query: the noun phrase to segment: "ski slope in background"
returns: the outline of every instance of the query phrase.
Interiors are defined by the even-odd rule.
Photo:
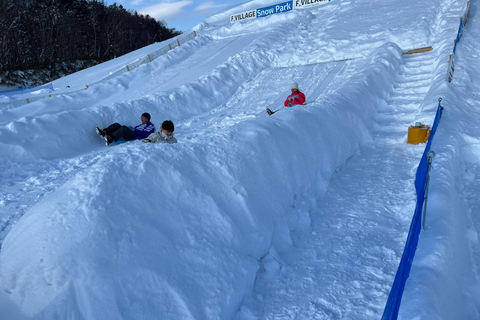
[[[440,96],[446,110],[433,144],[435,156],[428,206],[427,230],[423,230],[400,310],[400,318],[476,319],[480,317],[479,267],[480,255],[477,230],[480,226],[478,192],[480,131],[478,58],[480,30],[474,2],[471,17],[457,50],[455,78],[450,85],[445,80],[448,57],[466,2],[453,0],[356,2],[335,0],[325,5],[230,25],[229,15],[273,3],[256,0],[222,11],[197,26],[198,37],[153,61],[107,82],[78,93],[43,100],[18,108],[0,111],[0,274],[2,318],[9,319],[380,319],[402,253],[415,204],[414,173],[424,147],[405,144],[407,127],[418,120],[431,125]],[[137,141],[107,148],[93,129],[115,122],[134,126],[143,112],[149,112],[157,128],[165,119],[175,122],[178,145],[151,145]],[[83,79],[88,84],[113,68],[107,63],[55,81],[55,88],[64,88]],[[283,109],[269,118],[264,109],[280,109],[292,83],[297,81],[309,105]],[[411,56],[402,55],[403,51],[433,45],[433,52]],[[137,59],[145,55],[145,48],[119,60]]]

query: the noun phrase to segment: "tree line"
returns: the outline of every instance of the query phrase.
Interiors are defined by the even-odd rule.
[[[103,1],[89,0],[0,0],[0,49],[2,53],[0,57],[0,70],[18,70],[47,68],[56,64],[81,60],[93,60],[102,62],[127,53],[150,44],[168,39],[181,33],[174,29],[167,28],[164,24],[147,15],[143,15],[127,10],[121,5],[114,4],[106,6]]]

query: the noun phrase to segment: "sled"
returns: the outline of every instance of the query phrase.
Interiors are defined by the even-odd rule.
[[[290,107],[282,107],[278,109],[274,111],[273,111],[269,108],[266,109],[267,115],[271,116],[272,115],[277,112],[283,109],[284,108],[292,108]],[[307,105],[307,102],[306,102],[300,105],[304,106]],[[299,105],[297,104],[298,105],[293,105],[292,107]]]
[[[107,146],[114,146],[128,142],[130,142],[126,140],[125,140],[122,138],[118,140],[113,142],[109,145]],[[136,140],[131,140],[131,141],[135,141]]]

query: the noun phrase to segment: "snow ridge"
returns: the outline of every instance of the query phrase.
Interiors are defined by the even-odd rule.
[[[205,20],[199,37],[148,64],[77,94],[49,99],[11,110],[0,111],[0,214],[2,248],[0,254],[0,307],[13,319],[84,319],[326,319],[337,318],[378,319],[382,313],[400,257],[414,206],[413,176],[422,147],[405,145],[407,127],[414,121],[431,122],[440,96],[447,109],[433,146],[439,158],[433,172],[428,230],[422,234],[399,316],[410,319],[421,315],[457,319],[478,317],[478,242],[475,217],[476,169],[478,162],[476,117],[478,74],[460,66],[479,65],[469,52],[476,52],[476,20],[472,19],[472,35],[457,50],[459,64],[452,88],[445,83],[446,61],[451,45],[448,34],[455,31],[464,4],[453,0],[423,1],[374,1],[367,4],[340,0],[315,8],[230,25],[228,9]],[[178,144],[165,146],[132,142],[107,149],[93,129],[115,122],[134,126],[143,112],[149,112],[157,128],[164,119],[174,120]],[[280,109],[292,83],[297,81],[307,97],[308,105]],[[97,78],[113,65],[59,80],[59,88]],[[416,56],[402,56],[403,50],[433,45],[433,52]],[[235,12],[269,3],[258,0],[237,6]],[[281,110],[268,118],[265,107]],[[466,115],[465,104],[474,113]]]

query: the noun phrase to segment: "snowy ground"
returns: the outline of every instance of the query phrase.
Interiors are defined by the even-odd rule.
[[[230,25],[229,15],[263,6],[269,2],[258,0],[218,13],[197,27],[200,36],[151,63],[79,93],[52,98],[0,112],[0,284],[3,288],[0,303],[5,319],[380,319],[404,246],[415,204],[414,174],[424,147],[405,144],[407,127],[418,120],[431,125],[440,96],[446,109],[432,147],[436,151],[428,205],[427,229],[422,234],[400,310],[400,319],[471,319],[480,318],[480,250],[477,231],[480,227],[478,191],[480,130],[478,58],[480,30],[475,3],[457,51],[455,78],[451,84],[446,83],[447,62],[466,2],[453,0],[421,1],[373,1],[366,3],[334,0],[325,5]],[[92,129],[115,122],[136,125],[142,112],[149,112],[157,128],[165,118],[175,121],[178,145],[145,145],[138,141],[107,148]],[[308,105],[289,109],[280,108],[294,81],[307,96]],[[81,75],[70,75],[53,83],[59,89],[81,79],[92,83],[87,69]],[[433,45],[433,52],[402,56],[402,51]],[[90,72],[93,81],[102,75],[102,64]],[[128,60],[144,56],[145,50],[130,54]],[[281,111],[268,118],[265,107]],[[104,65],[105,75],[113,66]]]

